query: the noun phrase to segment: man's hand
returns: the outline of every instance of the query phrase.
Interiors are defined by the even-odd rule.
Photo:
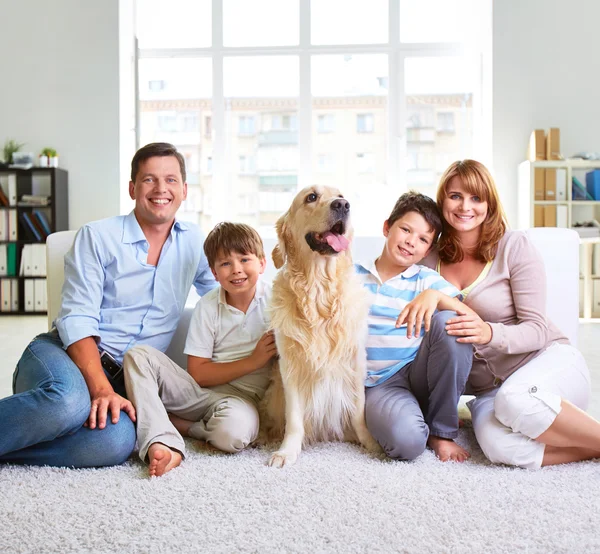
[[[446,330],[449,335],[457,336],[457,342],[477,344],[484,345],[489,343],[492,338],[492,329],[490,325],[482,320],[478,315],[472,313],[452,318],[447,321]]]
[[[250,357],[256,366],[257,369],[262,368],[272,358],[277,355],[277,352],[274,335],[273,331],[268,331],[259,339],[253,352]]]
[[[101,391],[92,397],[90,414],[86,424],[90,429],[98,428],[103,430],[106,426],[106,422],[109,411],[111,414],[111,421],[115,425],[119,420],[121,410],[125,411],[133,422],[136,420],[134,407],[130,401],[124,398],[112,390]]]
[[[425,326],[425,332],[429,331],[431,319],[438,305],[441,293],[432,289],[427,289],[419,294],[414,300],[407,304],[400,314],[396,322],[396,328],[398,328],[406,322],[407,330],[406,334],[407,338],[412,338],[414,328],[414,336],[419,338],[419,333],[423,322]]]

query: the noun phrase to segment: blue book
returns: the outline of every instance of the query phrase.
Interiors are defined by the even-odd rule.
[[[37,228],[33,222],[31,218],[32,217],[28,212],[23,212],[21,215],[22,219],[24,222],[27,229],[32,235],[36,240],[41,241],[43,240],[42,236]]]
[[[35,208],[32,212],[33,216],[36,218],[47,236],[47,235],[51,234],[51,230],[46,214],[42,211]]]
[[[594,200],[594,199],[587,190],[586,188],[577,177],[573,176],[572,179],[572,200]]]

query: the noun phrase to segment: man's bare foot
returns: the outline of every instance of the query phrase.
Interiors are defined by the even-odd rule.
[[[444,462],[451,461],[464,462],[470,457],[470,453],[461,447],[452,440],[434,436],[430,436],[427,444],[434,452],[439,459]]]
[[[194,422],[180,417],[170,413],[169,412],[168,416],[171,422],[177,430],[182,436],[189,437],[189,430]]]
[[[178,466],[179,466],[182,460],[182,455],[177,451],[173,450],[161,443],[153,443],[149,448],[148,452],[149,466],[149,476],[161,476]]]

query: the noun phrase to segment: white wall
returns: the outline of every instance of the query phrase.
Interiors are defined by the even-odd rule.
[[[598,39],[598,22],[600,18],[600,3],[587,0],[495,0],[493,11],[493,146],[494,172],[511,225],[516,225],[516,193],[518,164],[525,159],[530,130],[541,128],[559,127],[561,134],[561,152],[566,157],[580,151],[600,151],[600,51]]]
[[[77,228],[86,222],[120,213],[120,190],[123,183],[121,173],[120,102],[124,92],[120,89],[119,24],[119,10],[124,2],[117,0],[104,0],[97,2],[74,0],[43,1],[39,0],[0,0],[0,11],[3,24],[0,34],[0,51],[3,59],[0,92],[0,147],[8,137],[27,143],[23,150],[38,153],[45,145],[58,150],[61,166],[69,171],[69,211],[71,228]],[[131,159],[132,151],[126,154]]]

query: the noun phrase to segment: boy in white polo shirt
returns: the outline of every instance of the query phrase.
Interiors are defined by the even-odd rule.
[[[206,238],[204,250],[213,274],[220,285],[202,297],[197,303],[191,321],[184,351],[188,356],[187,372],[159,351],[145,346],[136,347],[128,351],[124,359],[125,382],[129,398],[136,408],[139,453],[142,460],[148,459],[150,475],[162,475],[180,464],[186,450],[182,435],[205,441],[218,449],[228,452],[238,452],[256,439],[259,426],[257,406],[268,385],[271,360],[277,353],[273,335],[269,331],[265,311],[270,295],[270,286],[258,279],[265,269],[266,263],[262,241],[257,232],[250,226],[226,222],[217,225]]]
[[[445,331],[446,320],[459,313],[474,313],[455,297],[460,292],[433,270],[419,264],[434,245],[443,227],[437,205],[431,198],[412,191],[400,196],[382,229],[386,240],[382,253],[374,260],[356,264],[357,272],[371,295],[371,306],[369,314],[369,335],[367,341],[367,368],[365,414],[368,429],[389,456],[396,459],[413,460],[429,446],[441,460],[464,461],[470,455],[453,441],[458,432],[458,403],[472,366],[472,345],[458,342]],[[420,300],[427,300],[418,319],[407,321],[405,307],[426,289]],[[442,310],[432,317],[430,329],[421,330],[424,311],[432,312],[437,309]]]

